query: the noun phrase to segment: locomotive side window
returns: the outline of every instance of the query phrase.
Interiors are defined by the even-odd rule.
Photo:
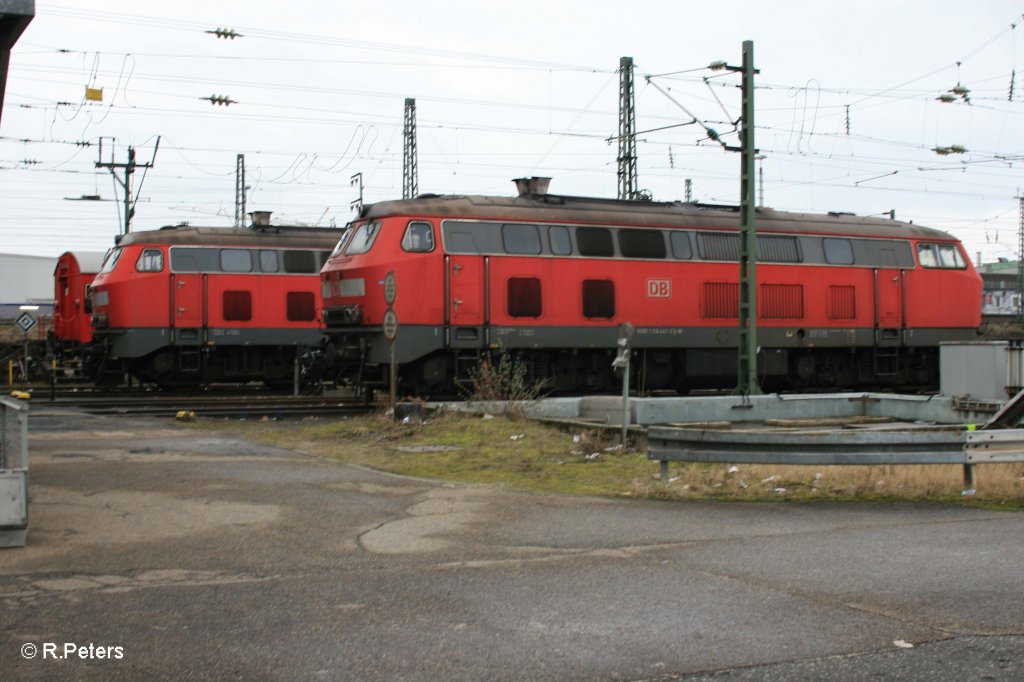
[[[476,254],[483,253],[483,250],[477,242],[476,234],[484,225],[480,223],[456,222],[446,221],[442,226],[445,250],[449,253],[458,254]]]
[[[702,259],[710,260],[739,261],[739,236],[734,233],[701,232],[697,234],[698,253]]]
[[[689,233],[681,231],[672,231],[670,234],[670,240],[673,257],[680,260],[690,260],[692,257],[692,250]]]
[[[259,253],[260,271],[266,273],[275,273],[279,271],[278,253],[276,251],[268,250],[260,250]]]
[[[253,268],[252,252],[247,249],[223,249],[220,253],[220,261],[221,269],[225,272],[252,272]]]
[[[170,260],[172,269],[177,272],[216,272],[220,270],[220,260],[219,251],[215,249],[172,247],[170,251]]]
[[[356,255],[366,253],[371,249],[376,238],[380,230],[381,222],[374,222],[372,223],[366,223],[358,227],[352,237],[346,250],[346,255]]]
[[[551,253],[557,256],[567,256],[572,254],[572,243],[568,228],[561,226],[550,226],[548,231]]]
[[[858,264],[876,267],[886,267],[913,268],[915,264],[912,247],[908,242],[892,240],[877,240],[866,239],[857,241],[854,245],[855,259]]]
[[[317,259],[312,251],[292,250],[285,250],[283,253],[283,268],[286,273],[301,274],[313,274],[318,272]]]
[[[837,238],[823,238],[823,246],[825,261],[830,264],[845,265],[850,265],[854,263],[853,247],[850,240]]]
[[[287,314],[288,321],[313,321],[315,318],[315,301],[314,294],[310,292],[288,292],[286,300]]]
[[[541,284],[538,278],[513,277],[508,279],[507,288],[507,308],[509,317],[518,317],[539,318],[542,312],[541,291]]]
[[[615,317],[615,293],[614,282],[610,280],[582,280],[583,316],[589,318],[605,318],[609,319]]]
[[[503,246],[506,253],[514,254],[537,255],[541,254],[541,245],[539,232],[537,226],[526,224],[504,224],[501,229]]]
[[[163,270],[163,252],[159,249],[144,249],[137,260],[136,267],[137,271],[142,272],[159,272]]]
[[[433,231],[431,223],[421,222],[414,222],[409,224],[403,237],[401,245],[403,249],[408,252],[428,252],[433,251],[434,247]]]
[[[225,321],[250,321],[252,318],[252,299],[251,292],[247,291],[224,291],[222,300],[223,306],[223,317]]]
[[[614,257],[614,250],[611,229],[598,227],[577,227],[576,232],[576,238],[579,252],[582,256],[597,257]]]
[[[642,229],[619,229],[618,234],[619,246],[622,256],[626,258],[651,259],[663,259],[666,255],[666,249],[664,236],[660,230]]]

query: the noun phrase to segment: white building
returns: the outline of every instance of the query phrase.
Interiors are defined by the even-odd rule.
[[[54,300],[54,272],[57,262],[57,258],[15,254],[0,253],[0,319],[14,319],[20,314],[20,306],[27,305],[39,306],[38,313],[46,315],[51,314]]]

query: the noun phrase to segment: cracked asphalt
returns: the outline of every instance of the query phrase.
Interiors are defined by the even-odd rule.
[[[0,675],[5,680],[38,679],[619,680],[881,680],[1024,680],[1024,518],[1019,514],[930,505],[677,503],[538,495],[404,478],[230,437],[178,428],[166,421],[90,416],[36,405],[30,413],[30,518],[28,546],[0,551]]]

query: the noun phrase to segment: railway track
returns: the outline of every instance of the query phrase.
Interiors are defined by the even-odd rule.
[[[142,391],[66,390],[52,393],[47,389],[40,389],[34,392],[30,403],[42,406],[71,408],[98,415],[148,416],[174,418],[183,413],[197,417],[229,417],[263,419],[299,418],[309,416],[349,416],[367,412],[370,407],[352,398],[333,396],[295,396],[247,390],[218,390],[192,394],[172,394]]]

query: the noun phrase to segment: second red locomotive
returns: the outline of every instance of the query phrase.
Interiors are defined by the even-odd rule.
[[[517,197],[431,196],[367,205],[322,270],[324,317],[331,343],[325,354],[343,379],[371,386],[385,384],[389,354],[383,326],[386,303],[382,285],[390,271],[398,287],[393,309],[399,323],[395,350],[403,391],[443,394],[468,377],[468,369],[495,347],[514,351],[552,391],[609,390],[616,385],[610,366],[621,321],[634,324],[634,358],[639,364],[637,387],[646,390],[735,386],[737,361],[739,214],[736,208],[674,202],[636,202],[524,193]],[[954,236],[909,223],[841,214],[813,215],[758,209],[758,371],[765,389],[824,387],[936,387],[940,342],[975,338],[980,322],[981,280]]]
[[[266,225],[247,228],[210,228],[183,225],[132,233],[124,236],[108,254],[92,285],[94,337],[104,350],[90,372],[98,383],[120,381],[125,373],[162,386],[190,385],[257,380],[278,387],[291,385],[296,359],[302,348],[315,345],[321,340],[318,272],[340,235],[340,230]]]

